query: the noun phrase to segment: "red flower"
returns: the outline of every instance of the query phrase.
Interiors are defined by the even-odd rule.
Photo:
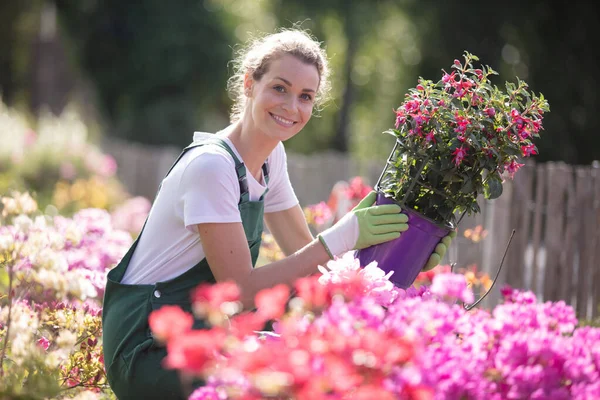
[[[160,341],[166,342],[171,338],[176,337],[191,329],[194,321],[194,319],[192,315],[182,310],[179,306],[170,305],[166,305],[153,312],[149,315],[148,321],[154,337]]]
[[[508,172],[511,179],[515,176],[513,175],[525,164],[518,163],[514,160],[511,161],[511,162],[506,165],[505,166],[507,172]]]
[[[494,107],[489,107],[484,110],[489,117],[492,118],[495,116],[496,112]]]
[[[453,153],[453,161],[457,167],[458,166],[459,166],[466,155],[467,151],[463,146],[460,147],[455,149]]]
[[[405,390],[408,399],[415,400],[433,400],[435,392],[432,388],[422,385],[417,385],[415,386],[407,387]]]
[[[50,345],[50,341],[46,338],[42,336],[37,342],[39,346],[45,350],[49,350],[48,349]]]
[[[255,305],[257,306],[259,314],[266,319],[278,319],[284,314],[287,301],[290,295],[290,291],[287,285],[283,284],[279,284],[272,288],[264,289],[257,293],[255,299]]]
[[[434,134],[435,133],[432,129],[425,137],[427,143],[431,142],[435,143],[436,141]]]
[[[523,156],[527,157],[533,155],[537,154],[537,150],[535,145],[532,144],[530,145],[521,146],[521,151],[522,149]]]
[[[319,283],[319,276],[312,276],[298,279],[295,283],[295,288],[299,297],[310,307],[315,308],[321,308],[329,304],[330,298],[327,287]]]
[[[208,303],[209,307],[218,309],[224,302],[238,302],[240,299],[240,290],[237,284],[231,281],[213,284],[205,283],[195,288],[192,292],[192,299],[193,303]]]
[[[225,343],[226,333],[220,329],[212,329],[210,330],[192,330],[178,336],[176,340],[172,340],[167,343],[167,357],[163,360],[165,368],[174,369],[179,369],[187,373],[198,375],[203,373],[207,363],[211,362],[217,357],[221,344]]]
[[[243,338],[254,333],[263,329],[264,328],[266,319],[261,315],[255,312],[247,312],[234,316],[230,321],[230,330],[232,334],[239,338]]]
[[[361,200],[370,193],[373,189],[372,187],[364,183],[364,180],[359,176],[350,179],[349,186],[346,192],[348,199],[360,201]]]

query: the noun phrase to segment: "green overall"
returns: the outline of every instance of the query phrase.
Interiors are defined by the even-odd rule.
[[[183,386],[176,371],[161,368],[161,363],[166,354],[166,348],[155,341],[149,328],[148,317],[151,312],[167,304],[180,306],[191,313],[190,291],[202,282],[214,283],[215,279],[206,260],[202,260],[186,272],[171,280],[150,284],[128,285],[121,282],[144,228],[126,254],[116,267],[109,272],[104,298],[102,315],[104,360],[109,384],[119,400],[134,399],[184,399],[189,395]],[[251,254],[253,267],[257,261],[263,229],[264,194],[258,201],[250,201],[247,182],[246,168],[224,141],[216,137],[199,143],[194,143],[184,149],[169,171],[170,172],[186,151],[194,147],[213,144],[224,148],[234,158],[240,189],[240,200],[238,206]],[[206,327],[202,320],[195,320],[194,329],[201,329]],[[264,180],[268,184],[268,171],[266,163],[263,167]]]

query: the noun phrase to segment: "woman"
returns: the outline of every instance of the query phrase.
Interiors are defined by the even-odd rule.
[[[289,180],[283,142],[298,134],[310,119],[315,106],[326,94],[328,87],[328,67],[325,53],[308,34],[296,29],[267,36],[254,43],[238,58],[237,73],[229,82],[236,100],[233,110],[231,125],[216,134],[195,133],[193,143],[185,149],[163,181],[141,234],[122,261],[109,273],[103,309],[104,355],[109,383],[119,399],[184,398],[182,386],[176,372],[160,368],[167,351],[153,341],[147,322],[149,313],[165,304],[176,304],[190,310],[189,291],[202,282],[234,281],[240,286],[244,308],[252,308],[255,294],[260,290],[282,283],[290,285],[297,279],[317,272],[317,267],[335,256],[396,238],[407,229],[407,218],[397,205],[374,206],[375,193],[366,196],[357,207],[316,239],[312,237]],[[252,269],[258,256],[264,220],[287,257],[257,269]],[[434,266],[447,250],[442,243],[430,259]],[[197,321],[195,328],[202,328],[202,321]]]

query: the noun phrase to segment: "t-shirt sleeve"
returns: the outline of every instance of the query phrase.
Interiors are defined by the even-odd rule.
[[[287,166],[287,157],[283,143],[279,143],[273,152],[269,162],[269,190],[265,197],[265,213],[281,211],[288,209],[298,204],[299,202],[296,196],[290,181]]]
[[[225,155],[214,153],[203,153],[191,160],[182,174],[180,188],[180,196],[183,206],[183,213],[184,223],[187,229],[193,232],[197,232],[197,223],[221,223],[242,222],[238,207],[239,195],[239,186],[233,162]]]

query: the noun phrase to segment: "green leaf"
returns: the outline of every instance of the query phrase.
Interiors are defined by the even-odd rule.
[[[485,192],[484,193],[485,198],[490,200],[498,198],[502,194],[503,190],[501,179],[495,175],[489,178],[484,187]]]

